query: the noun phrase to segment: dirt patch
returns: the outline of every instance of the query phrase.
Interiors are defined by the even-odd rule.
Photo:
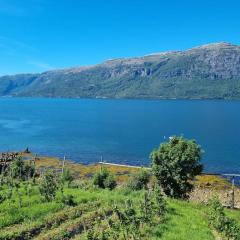
[[[193,201],[206,204],[209,200],[215,196],[217,196],[221,202],[224,206],[230,207],[232,203],[232,193],[233,193],[231,188],[221,189],[214,189],[199,187],[195,187],[191,194],[190,195],[190,201]],[[239,188],[235,188],[234,195],[234,204],[235,208],[240,208],[240,190]]]

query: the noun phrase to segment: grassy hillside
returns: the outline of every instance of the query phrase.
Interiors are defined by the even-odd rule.
[[[86,234],[84,230],[81,226],[84,225],[88,226],[99,231],[107,226],[106,214],[109,210],[109,217],[115,218],[110,211],[113,203],[123,207],[126,200],[131,198],[136,205],[143,199],[143,191],[137,192],[127,193],[122,189],[117,189],[112,191],[106,190],[93,189],[85,190],[77,188],[65,188],[64,193],[73,195],[78,206],[70,207],[66,206],[56,201],[52,202],[42,202],[37,188],[35,186],[30,197],[24,196],[24,187],[21,190],[23,196],[22,208],[18,208],[17,196],[14,197],[15,201],[0,203],[1,212],[0,217],[0,239],[36,239],[86,239]],[[208,210],[206,206],[175,200],[167,199],[168,210],[165,221],[149,229],[149,238],[141,238],[146,239],[184,240],[188,239],[197,240],[201,239],[210,240],[215,239],[212,231],[208,224],[206,215]],[[239,211],[230,211],[229,209],[228,213],[240,222],[239,215]],[[98,216],[102,216],[100,220]]]
[[[38,175],[34,178],[27,177],[27,180],[5,179],[9,177],[2,175],[0,179],[0,240],[29,239],[47,240],[78,239],[86,240],[93,239],[97,240],[118,239],[124,239],[124,228],[120,223],[125,220],[120,218],[116,209],[132,220],[125,226],[126,229],[128,225],[131,232],[137,227],[139,236],[125,237],[125,239],[149,239],[184,240],[188,239],[197,240],[201,239],[208,240],[219,239],[220,235],[209,224],[209,217],[210,207],[205,205],[181,200],[176,200],[164,197],[162,204],[164,211],[159,215],[156,210],[156,203],[153,196],[155,189],[153,192],[145,190],[133,191],[126,187],[126,184],[132,176],[142,169],[113,166],[107,166],[108,171],[115,175],[117,179],[118,187],[112,190],[98,188],[92,184],[92,174],[100,170],[102,166],[96,165],[84,166],[65,161],[65,169],[70,169],[74,177],[74,181],[69,185],[65,183],[62,188],[58,188],[56,197],[51,200],[46,200],[41,193],[41,185],[42,181],[41,172],[47,169],[52,169],[61,176],[61,166],[58,159],[52,158],[40,158],[36,159],[35,165]],[[207,178],[208,186],[210,182],[217,183],[218,187],[225,188],[228,183],[224,180],[211,176],[198,177],[197,184],[204,184]],[[231,219],[235,219],[238,225],[240,225],[239,210],[225,210],[227,214]],[[145,216],[152,216],[145,222],[143,217],[149,209],[153,209]],[[153,178],[149,187],[151,189],[154,183]],[[12,171],[11,176],[14,176],[14,167]],[[30,154],[25,154],[25,157],[30,157]],[[113,235],[116,233],[120,235]]]
[[[159,53],[141,57],[110,60],[98,65],[86,67],[80,67],[51,71],[40,74],[26,74],[11,76],[0,77],[0,96],[21,96],[90,98],[162,98],[167,99],[171,98],[210,99],[240,99],[240,70],[239,66],[240,56],[240,47],[227,43],[216,43],[195,48],[185,51],[178,51]]]
[[[35,228],[35,225],[46,225],[45,222],[52,218],[58,214],[62,213],[64,207],[62,204],[54,202],[52,203],[42,203],[38,201],[40,197],[35,189],[34,194],[28,199],[25,198],[23,202],[24,207],[20,209],[14,204],[5,203],[0,205],[1,209],[5,209],[1,214],[0,222],[1,230],[0,239],[4,239],[6,234],[10,234],[13,232],[18,232],[28,228]],[[157,237],[158,233],[162,235],[165,231],[166,239],[176,239],[177,235],[180,239],[186,239],[187,235],[189,238],[193,233],[197,234],[196,239],[204,239],[199,237],[201,236],[205,239],[213,239],[212,235],[202,214],[199,215],[199,211],[196,206],[179,202],[170,202],[171,210],[168,216],[169,222],[160,227],[156,227],[155,232],[152,237]],[[74,195],[75,198],[79,205],[82,203],[83,209],[85,208],[85,213],[80,216],[74,216],[74,221],[71,218],[71,208],[66,208],[64,212],[66,214],[65,219],[61,223],[57,224],[49,229],[44,228],[40,230],[38,239],[44,239],[44,235],[54,232],[60,234],[61,230],[65,226],[71,226],[71,221],[75,222],[77,218],[81,219],[84,215],[88,216],[92,212],[97,218],[97,207],[91,206],[95,201],[99,203],[102,209],[110,207],[113,201],[120,203],[130,197],[132,199],[136,201],[140,200],[140,193],[126,195],[116,190],[113,192],[105,191],[85,191],[78,189],[66,189],[65,191]],[[167,230],[172,224],[171,231]],[[182,233],[180,237],[179,232],[180,228]],[[79,237],[82,233],[78,233]],[[51,223],[47,222],[49,226]]]

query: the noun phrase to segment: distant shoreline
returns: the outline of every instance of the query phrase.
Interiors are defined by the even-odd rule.
[[[72,100],[122,100],[145,101],[189,101],[187,100],[194,101],[208,101],[213,102],[211,101],[228,102],[240,102],[240,98],[192,98],[172,98],[152,97],[104,97],[70,97],[52,96],[0,96],[0,99],[49,99]]]
[[[17,153],[19,157],[20,156],[24,157],[24,160],[35,159],[33,158],[40,159],[52,159],[59,162],[65,161],[72,164],[77,165],[85,166],[86,167],[94,165],[101,165],[124,168],[137,169],[144,169],[151,170],[151,167],[146,165],[138,165],[124,164],[111,162],[103,161],[97,161],[86,163],[74,161],[74,159],[70,159],[66,158],[65,160],[56,156],[49,156],[36,154],[31,152],[27,153],[23,151],[11,151],[7,153],[11,153]],[[238,178],[240,178],[240,174],[238,173],[233,172],[231,173],[225,172],[227,173],[221,172],[223,173],[217,172],[202,172],[202,175],[216,176],[220,176],[226,178],[226,177],[230,177],[233,175],[237,177]],[[0,156],[2,153],[6,153],[7,152],[4,152],[0,151]]]

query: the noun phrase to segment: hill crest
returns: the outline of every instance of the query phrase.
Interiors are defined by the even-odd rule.
[[[0,77],[0,96],[22,96],[45,97],[61,97],[94,98],[98,97],[109,98],[188,98],[193,99],[197,98],[202,99],[208,98],[213,99],[240,99],[240,46],[225,42],[217,42],[204,45],[183,51],[171,51],[149,54],[144,56],[129,58],[112,59],[96,65],[53,70],[37,74],[21,74],[17,75]]]

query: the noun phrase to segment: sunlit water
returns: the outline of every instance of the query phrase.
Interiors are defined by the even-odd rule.
[[[171,135],[182,135],[188,138],[195,138],[205,151],[203,162],[205,166],[205,171],[216,172],[240,172],[240,101],[212,101],[184,100],[102,100],[70,99],[47,99],[25,98],[0,98],[0,151],[15,150],[21,150],[28,147],[34,152],[40,154],[63,157],[64,153],[69,158],[75,161],[84,163],[99,162],[102,155],[104,160],[111,162],[136,165],[149,165],[149,154],[153,148],[157,147]]]

